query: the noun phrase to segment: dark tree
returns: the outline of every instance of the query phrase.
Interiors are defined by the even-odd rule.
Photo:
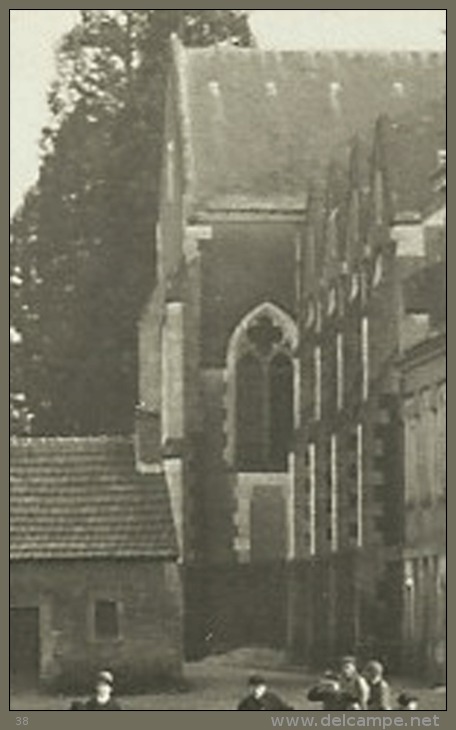
[[[131,432],[137,384],[136,325],[139,311],[154,284],[155,268],[154,234],[157,212],[166,78],[170,55],[169,35],[178,33],[185,45],[202,46],[222,41],[245,46],[253,42],[244,11],[217,10],[81,10],[80,22],[63,38],[58,53],[58,76],[49,93],[50,123],[41,136],[42,164],[37,187],[13,220],[12,261],[21,259],[20,270],[24,283],[13,289],[15,300],[11,321],[22,337],[22,344],[13,346],[12,377],[34,415],[32,432],[52,434],[85,434]],[[33,315],[24,330],[24,304]]]

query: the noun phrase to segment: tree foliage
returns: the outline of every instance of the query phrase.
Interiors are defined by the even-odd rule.
[[[157,212],[166,77],[170,56],[169,36],[175,31],[186,45],[208,45],[222,41],[244,46],[253,43],[246,15],[240,10],[83,10],[78,24],[63,38],[58,51],[58,75],[48,94],[50,121],[41,138],[42,163],[38,183],[16,215],[11,226],[11,282],[13,341],[11,352],[12,391],[20,393],[27,416],[12,417],[14,432],[26,428],[37,434],[88,434],[131,431],[136,395],[136,323],[140,308],[155,282],[154,235]]]

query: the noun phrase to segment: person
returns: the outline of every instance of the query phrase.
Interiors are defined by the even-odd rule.
[[[341,661],[340,686],[341,692],[345,697],[345,710],[367,710],[370,692],[369,686],[367,680],[358,672],[355,657],[351,656],[344,656]]]
[[[398,710],[418,710],[418,698],[414,695],[410,694],[406,692],[402,692],[397,699],[398,703]]]
[[[368,710],[374,711],[391,710],[390,690],[389,685],[384,678],[384,670],[383,665],[378,661],[372,660],[365,666],[364,674],[369,685],[369,689]]]
[[[103,670],[97,676],[94,695],[87,701],[84,709],[90,711],[118,711],[122,709],[119,704],[113,696],[114,677],[110,671]]]
[[[237,710],[242,711],[290,711],[294,709],[285,703],[279,696],[269,690],[265,680],[262,676],[256,675],[252,675],[248,681],[249,693],[238,705]]]
[[[322,679],[314,686],[310,689],[307,695],[308,700],[312,702],[322,702],[322,710],[329,711],[337,711],[345,709],[346,703],[346,697],[341,693],[340,682],[337,674],[331,671],[326,671]]]
[[[80,701],[76,700],[74,701],[72,701],[72,702],[69,709],[71,711],[78,711],[85,710],[84,703]]]

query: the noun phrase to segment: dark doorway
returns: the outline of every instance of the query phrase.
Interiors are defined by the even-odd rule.
[[[40,655],[39,636],[39,609],[34,607],[25,608],[10,608],[10,676],[12,689],[28,689],[37,687],[39,678],[39,659]]]
[[[253,563],[262,562],[280,562],[286,558],[286,524],[285,503],[279,487],[259,487],[254,488],[252,496],[250,518],[251,544],[251,558]]]

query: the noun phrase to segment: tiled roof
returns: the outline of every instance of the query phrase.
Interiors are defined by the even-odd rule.
[[[443,95],[445,86],[445,57],[440,54],[394,54],[281,52],[233,48],[185,49],[176,41],[174,46],[185,160],[190,197],[195,209],[233,208],[234,202],[247,208],[251,199],[257,207],[262,200],[265,207],[304,207],[309,180],[316,170],[323,169],[334,153],[346,157],[348,143],[354,134],[372,134],[376,118],[381,114],[399,115],[413,108],[424,100]]]
[[[10,443],[10,559],[163,558],[174,558],[177,552],[169,495],[163,473],[141,476],[135,472],[132,443],[126,439],[110,438],[18,439]]]

